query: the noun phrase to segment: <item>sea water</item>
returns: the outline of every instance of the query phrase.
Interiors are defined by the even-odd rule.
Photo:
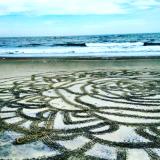
[[[82,36],[69,36],[61,37],[63,36],[55,37],[56,36],[50,37],[0,37],[0,57],[16,57],[14,58],[23,57],[79,57],[110,57],[139,56],[160,56],[160,33],[147,33],[145,34],[124,34],[104,35]],[[147,42],[150,44],[143,45]]]

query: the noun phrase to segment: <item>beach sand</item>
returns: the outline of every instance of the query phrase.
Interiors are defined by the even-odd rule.
[[[10,77],[30,75],[36,73],[50,72],[69,71],[89,70],[104,69],[108,70],[117,69],[146,69],[146,68],[159,70],[160,66],[160,59],[145,59],[141,58],[135,59],[124,59],[119,60],[115,59],[111,60],[73,60],[67,59],[69,60],[61,59],[51,59],[47,58],[39,59],[32,59],[28,58],[30,59],[0,59],[0,74],[1,78],[5,78]]]
[[[160,59],[120,59],[100,60],[47,59],[4,59],[0,60],[0,121],[1,125],[0,130],[0,159],[27,159],[37,158],[41,159],[45,158],[64,159],[81,159],[134,160],[138,159],[145,160],[160,159],[160,118],[159,114],[160,110]]]

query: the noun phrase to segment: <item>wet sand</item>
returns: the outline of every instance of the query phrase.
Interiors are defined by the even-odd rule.
[[[1,78],[16,76],[30,75],[33,73],[53,72],[64,71],[70,71],[87,70],[104,69],[108,70],[117,69],[156,69],[156,70],[160,68],[160,59],[148,59],[150,58],[144,59],[139,59],[141,58],[135,59],[124,59],[116,60],[118,59],[102,60],[89,60],[85,59],[85,60],[61,59],[50,59],[46,58],[40,59],[32,59],[28,58],[30,59],[0,59],[0,74]]]
[[[44,159],[48,158],[57,159],[80,159],[133,160],[139,159],[144,160],[160,159],[160,118],[159,114],[160,110],[160,59],[146,59],[92,60],[78,60],[46,59],[12,59],[8,60],[0,60],[0,121],[1,125],[0,130],[0,159],[30,159],[35,158]]]

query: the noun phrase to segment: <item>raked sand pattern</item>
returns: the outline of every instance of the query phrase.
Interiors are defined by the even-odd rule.
[[[60,159],[92,159],[121,160],[160,160],[160,72],[154,71],[139,71],[127,70],[113,71],[97,70],[95,71],[82,71],[70,73],[66,73],[55,75],[51,73],[37,74],[27,77],[4,79],[0,81],[0,113],[1,133],[8,132],[20,134],[20,136],[14,138],[12,142],[14,146],[25,145],[40,142],[52,150],[55,155],[49,155],[45,154],[41,155],[49,158]]]

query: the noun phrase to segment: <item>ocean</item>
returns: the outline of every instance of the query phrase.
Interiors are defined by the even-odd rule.
[[[160,56],[160,33],[148,33],[144,34],[124,34],[104,35],[82,36],[71,36],[59,37],[55,36],[51,37],[0,37],[0,58],[19,58],[30,57],[28,58],[37,57],[103,57],[120,57],[149,56]]]

